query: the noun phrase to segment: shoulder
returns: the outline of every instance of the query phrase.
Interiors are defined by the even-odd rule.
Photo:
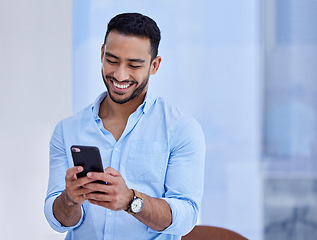
[[[164,117],[164,121],[165,121],[171,135],[171,136],[176,135],[186,137],[191,137],[204,138],[202,129],[198,121],[191,115],[186,113],[164,99],[158,96],[155,101],[154,108],[160,116],[157,117]]]
[[[82,124],[87,124],[87,122],[90,122],[96,118],[94,117],[98,115],[99,107],[100,104],[107,94],[107,92],[103,92],[98,96],[94,102],[88,105],[84,108],[78,112],[66,118],[62,119],[59,123],[59,124],[67,126],[67,125]]]
[[[161,109],[170,121],[173,121],[184,126],[189,126],[193,125],[200,126],[200,125],[196,119],[191,115],[186,113],[182,110],[170,103],[164,99],[160,97],[159,96],[156,100],[157,107]]]
[[[85,124],[93,118],[92,109],[92,104],[89,105],[80,111],[74,114],[59,121],[57,125],[57,128],[61,128],[74,127],[78,125]]]
[[[154,103],[154,110],[157,111],[158,111],[165,116],[166,116],[167,120],[174,121],[180,121],[182,118],[187,117],[187,114],[186,114],[178,108],[167,101],[163,98],[159,97],[157,97]]]

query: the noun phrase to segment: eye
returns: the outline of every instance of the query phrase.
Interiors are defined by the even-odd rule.
[[[129,65],[131,68],[136,69],[140,68],[142,66],[136,65],[138,66],[134,65]]]
[[[106,58],[106,61],[111,64],[116,64],[118,62],[114,61],[109,60],[111,59]]]

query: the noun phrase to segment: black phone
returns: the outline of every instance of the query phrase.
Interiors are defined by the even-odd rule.
[[[85,169],[83,171],[77,174],[77,178],[83,177],[87,175],[88,172],[104,172],[100,154],[98,147],[92,146],[88,146],[75,145],[71,146],[71,152],[73,160],[75,166],[81,166]]]

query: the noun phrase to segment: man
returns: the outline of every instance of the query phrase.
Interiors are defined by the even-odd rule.
[[[102,75],[107,91],[100,95],[94,103],[73,116],[58,123],[52,137],[50,144],[50,173],[48,190],[45,202],[45,215],[52,228],[60,232],[68,231],[66,239],[179,239],[193,228],[196,222],[203,189],[204,139],[200,126],[194,119],[182,113],[161,99],[154,96],[148,89],[149,77],[157,72],[161,62],[161,57],[157,56],[160,37],[160,30],[152,19],[137,13],[119,14],[109,22],[104,43],[101,49]],[[77,178],[76,174],[83,171],[83,167],[74,167],[70,149],[71,145],[84,145],[97,146],[100,150],[104,172],[90,172],[85,177]],[[96,180],[104,182],[106,184],[97,183]]]

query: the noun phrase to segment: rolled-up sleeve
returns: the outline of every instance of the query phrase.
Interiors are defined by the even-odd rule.
[[[83,221],[84,211],[83,206],[81,209],[81,218],[77,224],[73,226],[69,227],[66,227],[61,224],[55,217],[53,213],[53,204],[55,200],[59,195],[58,193],[58,195],[49,197],[46,198],[44,208],[44,212],[47,220],[51,227],[56,231],[62,233],[70,230],[76,228],[81,225]]]
[[[203,194],[204,176],[205,148],[205,141],[202,129],[196,120],[192,118],[184,118],[173,131],[171,137],[171,144],[170,155],[166,175],[166,179],[165,183],[166,193],[163,199],[168,203],[172,211],[172,224],[166,229],[162,233],[182,236],[190,232],[195,225],[197,220]]]
[[[84,211],[83,207],[80,221],[74,226],[68,227],[64,227],[55,217],[53,213],[53,205],[56,198],[64,191],[65,187],[65,175],[68,168],[70,167],[67,160],[63,139],[62,128],[62,123],[60,122],[56,127],[52,136],[50,143],[50,153],[49,174],[49,178],[47,194],[45,199],[44,208],[44,213],[47,220],[51,227],[55,230],[59,232],[65,232],[71,229],[78,227],[83,221]]]

